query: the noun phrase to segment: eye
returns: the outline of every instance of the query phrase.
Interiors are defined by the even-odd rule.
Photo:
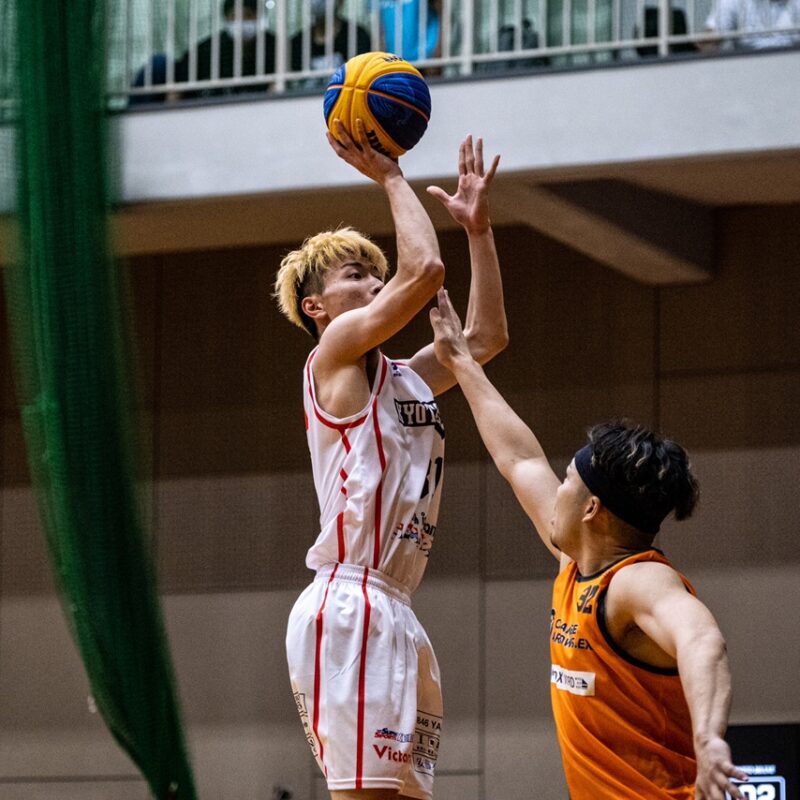
[[[350,278],[361,279],[362,276],[360,272],[356,271],[352,272],[351,272],[349,276]]]

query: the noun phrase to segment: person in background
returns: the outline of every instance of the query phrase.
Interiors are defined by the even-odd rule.
[[[353,40],[350,40],[351,27],[348,21],[342,14],[344,0],[310,0],[311,25],[309,29],[299,31],[291,38],[289,46],[291,72],[324,69],[331,74],[351,57],[371,50],[370,34],[360,25],[355,25]],[[324,86],[327,82],[327,77],[305,79],[296,85],[303,88],[315,88]],[[327,10],[329,3],[332,9],[332,24],[331,51],[327,51],[326,37],[327,23]]]
[[[245,77],[275,72],[275,36],[264,27],[264,20],[258,16],[258,0],[224,0],[222,7],[223,24],[218,36],[211,35],[189,49],[176,64],[176,82],[181,83],[194,80],[203,81],[213,80],[214,74],[215,39],[218,39],[218,78],[234,78],[237,74],[237,44],[239,44],[241,57],[239,75]],[[179,98],[193,98],[257,92],[263,92],[270,89],[271,83],[266,82],[256,84],[252,83],[227,87],[213,87],[188,90],[179,94]],[[263,65],[259,65],[259,36],[263,53]],[[192,52],[196,66],[196,75],[191,75]]]
[[[400,56],[410,62],[441,57],[442,0],[379,0],[380,6],[384,50]],[[440,74],[441,68],[426,68],[423,74],[430,75]],[[422,17],[423,8],[425,9],[424,32],[424,41],[420,42],[420,27],[423,22]]]
[[[706,21],[705,30],[712,32],[753,32],[759,34],[739,37],[732,40],[730,47],[737,50],[751,51],[800,45],[800,0],[716,0]],[[722,46],[720,41],[703,42],[700,46],[703,51],[714,51]]]

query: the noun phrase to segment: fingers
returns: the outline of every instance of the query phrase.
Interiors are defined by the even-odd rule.
[[[466,171],[469,173],[475,173],[475,156],[471,133],[466,138],[464,143],[465,159]]]
[[[485,179],[487,184],[491,182],[497,170],[500,160],[500,156],[499,154],[494,157],[491,167],[487,173],[486,172]]]
[[[459,176],[466,175],[466,141],[462,141],[459,148],[458,168],[458,172]]]
[[[357,118],[355,123],[356,133],[356,141],[359,148],[367,152],[371,147],[368,140],[364,123],[361,118]]]
[[[335,118],[334,121],[334,127],[337,133],[337,138],[340,144],[345,148],[351,147],[354,143],[349,133],[339,118]]]
[[[426,190],[429,194],[439,200],[443,205],[447,206],[452,199],[453,198],[444,191],[444,190],[437,186],[427,186]]]
[[[482,138],[478,138],[475,145],[475,170],[478,176],[483,177],[484,173],[483,142]]]

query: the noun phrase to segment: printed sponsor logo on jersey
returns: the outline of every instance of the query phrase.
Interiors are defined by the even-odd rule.
[[[441,727],[441,717],[418,710],[413,750],[413,763],[415,771],[433,776],[438,755]]]
[[[569,670],[565,669],[554,663],[551,667],[551,682],[560,690],[566,691],[575,695],[584,696],[595,696],[595,673]]]
[[[394,402],[400,423],[406,427],[414,427],[433,426],[443,439],[444,437],[444,427],[440,417],[438,406],[435,401],[422,401],[414,400],[402,401],[395,399]]]
[[[578,636],[579,630],[579,623],[569,623],[559,618],[557,619],[551,618],[550,634],[550,638],[553,643],[569,649],[592,650],[590,642],[585,638]]]
[[[429,523],[425,512],[420,512],[420,515],[414,514],[409,522],[404,526],[402,522],[399,522],[392,533],[395,538],[412,542],[428,558],[436,531],[436,526]]]
[[[413,734],[409,733],[402,733],[388,729],[385,727],[375,731],[374,738],[383,739],[388,739],[400,742],[411,742],[413,738]]]

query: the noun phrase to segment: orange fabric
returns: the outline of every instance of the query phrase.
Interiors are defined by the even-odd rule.
[[[551,666],[551,699],[571,800],[693,800],[696,771],[689,713],[677,672],[652,669],[629,660],[605,635],[601,607],[611,578],[621,569],[636,562],[649,561],[670,564],[659,551],[651,550],[627,558],[592,576],[581,577],[574,562],[561,572],[554,584],[550,634]],[[688,581],[681,576],[688,590],[695,593]]]

